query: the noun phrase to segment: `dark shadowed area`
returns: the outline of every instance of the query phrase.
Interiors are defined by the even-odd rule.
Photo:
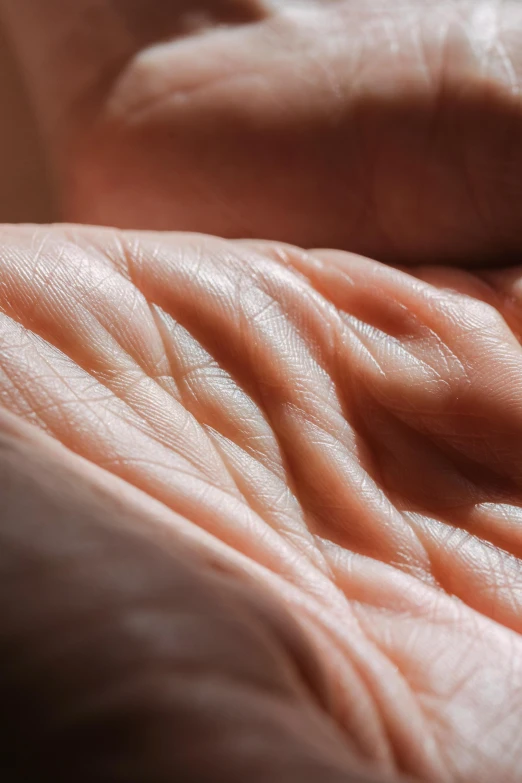
[[[46,222],[55,218],[37,131],[26,98],[23,84],[19,75],[7,40],[0,26],[0,222]]]

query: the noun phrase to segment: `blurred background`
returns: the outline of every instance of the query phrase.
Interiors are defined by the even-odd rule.
[[[0,222],[51,222],[55,217],[51,195],[47,180],[43,156],[38,134],[20,74],[6,36],[0,26],[0,218]]]

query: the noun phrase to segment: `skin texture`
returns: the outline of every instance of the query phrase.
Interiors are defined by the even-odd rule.
[[[8,497],[6,536],[19,541],[3,572],[0,652],[19,679],[0,681],[13,713],[9,749],[22,745],[25,705],[39,688],[31,746],[47,749],[45,728],[62,708],[66,716],[46,757],[55,779],[71,780],[75,755],[109,780],[222,780],[324,780],[410,777],[427,781],[519,781],[521,768],[520,723],[522,685],[520,568],[521,268],[502,269],[520,252],[520,4],[470,3],[241,2],[138,2],[1,0],[48,145],[66,217],[123,226],[210,231],[233,237],[265,236],[267,240],[230,242],[194,234],[145,234],[73,228],[3,228],[0,240],[0,402],[18,424],[5,423],[3,481]],[[187,612],[206,655],[187,693],[182,631],[172,631]],[[339,251],[300,251],[281,242],[347,247],[404,265],[399,269]],[[206,744],[218,712],[223,729],[210,755],[211,770],[189,750]],[[427,260],[491,265],[479,273],[417,264]],[[22,420],[45,432],[31,462]],[[113,702],[89,712],[91,681],[98,694],[116,688]],[[100,595],[115,607],[114,621],[99,621]],[[38,624],[27,592],[38,594],[43,620]],[[17,752],[12,763],[25,783],[29,774]],[[85,595],[92,610],[88,624],[79,619]],[[141,633],[144,602],[154,614]],[[35,541],[28,561],[15,553]],[[244,728],[245,744],[228,740]],[[190,716],[187,742],[178,732]],[[73,536],[61,532],[75,521]]]
[[[0,416],[0,483],[2,494],[0,577],[2,588],[0,603],[1,714],[0,773],[8,781],[118,781],[157,783],[175,780],[192,781],[326,781],[330,783],[382,783],[385,777],[370,777],[325,711],[326,695],[319,668],[293,620],[224,568],[203,560],[164,533],[160,546],[161,513],[137,513],[140,497],[44,437],[2,412]]]
[[[13,228],[2,231],[0,307],[0,396],[5,409],[41,429],[88,462],[74,462],[79,473],[96,465],[121,502],[143,515],[143,532],[162,545],[176,575],[180,563],[171,548],[189,545],[197,555],[244,580],[295,618],[325,681],[319,689],[335,754],[346,752],[392,781],[402,774],[429,781],[517,781],[522,767],[519,725],[522,694],[520,567],[521,486],[519,445],[522,432],[519,271],[473,274],[438,268],[419,268],[414,275],[353,255],[330,251],[306,252],[267,243],[231,243],[198,235],[127,234],[82,228]]]
[[[311,246],[339,247],[397,263],[455,261],[470,263],[516,259],[522,244],[520,239],[522,162],[519,139],[522,131],[520,101],[522,9],[517,0],[406,0],[284,0],[134,0],[124,3],[117,0],[46,0],[2,0],[2,7],[30,85],[54,163],[65,219],[130,228],[193,230],[231,237],[262,237]]]

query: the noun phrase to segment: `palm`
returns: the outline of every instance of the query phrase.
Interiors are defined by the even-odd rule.
[[[516,781],[521,763],[519,743],[522,609],[519,585],[521,468],[519,447],[522,424],[518,289],[520,277],[516,270],[489,276],[487,281],[464,273],[425,269],[416,277],[344,253],[305,254],[284,246],[224,242],[199,236],[126,235],[83,229],[30,232],[14,228],[4,232],[1,299],[1,393],[3,406],[45,429],[72,450],[144,491],[151,510],[159,509],[176,540],[187,539],[211,556],[237,567],[293,611],[318,650],[331,687],[330,712],[362,754],[391,771],[404,771],[433,780]]]
[[[135,4],[123,26],[133,31],[136,43],[117,67],[113,62],[96,101],[89,90],[90,121],[75,106],[77,127],[64,170],[65,212],[70,220],[135,228],[196,230],[231,237],[260,236],[311,246],[341,247],[385,260],[407,261],[455,259],[476,260],[519,252],[521,154],[519,141],[522,123],[518,96],[521,70],[522,13],[518,3],[410,2],[359,3],[352,0],[301,0],[285,3],[219,0],[155,4],[157,18],[149,16],[149,4]]]

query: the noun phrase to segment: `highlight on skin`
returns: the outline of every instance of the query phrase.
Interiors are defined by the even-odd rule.
[[[326,713],[324,688],[316,660],[291,617],[220,562],[205,561],[166,532],[159,513],[150,508],[139,511],[140,495],[13,417],[0,412],[0,485],[2,493],[2,525],[0,529],[0,693],[2,700],[0,751],[0,774],[11,783],[47,780],[168,783],[174,779],[229,783],[250,780],[386,783],[387,777],[372,775]]]
[[[325,678],[325,710],[349,753],[392,780],[403,774],[429,781],[517,781],[522,762],[518,738],[522,681],[520,571],[521,318],[519,269],[476,274],[432,266],[407,272],[343,252],[311,251],[264,242],[229,242],[200,235],[129,233],[73,227],[59,229],[10,227],[2,230],[0,309],[0,392],[3,406],[77,454],[79,472],[89,463],[143,519],[160,514],[149,535],[190,548],[207,562],[219,563],[295,619]]]

